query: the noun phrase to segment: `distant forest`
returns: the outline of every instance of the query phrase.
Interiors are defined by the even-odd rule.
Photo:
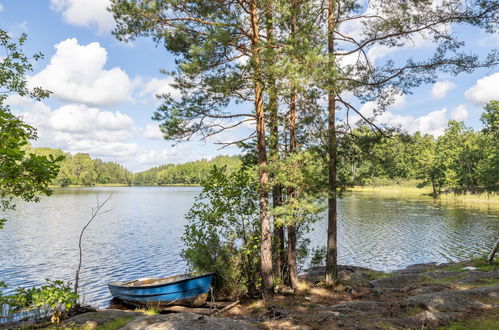
[[[79,185],[90,186],[104,184],[148,185],[192,184],[200,184],[203,179],[208,175],[210,169],[213,165],[222,166],[227,166],[228,170],[238,168],[240,161],[238,156],[218,156],[210,160],[203,159],[182,164],[168,164],[152,168],[143,172],[133,173],[118,163],[112,162],[105,162],[98,158],[94,159],[85,153],[78,153],[74,155],[62,151],[58,149],[44,148],[32,148],[29,152],[39,155],[43,155],[64,156],[64,160],[60,164],[60,168],[58,176],[53,180],[52,184],[57,186],[66,187],[72,185]]]
[[[497,191],[499,179],[498,112],[496,108],[486,110],[482,118],[486,128],[477,131],[465,126],[463,122],[450,121],[443,135],[436,138],[431,135],[423,135],[418,132],[411,134],[396,131],[380,134],[366,127],[354,128],[350,136],[338,140],[338,182],[341,187],[390,184],[415,181],[421,186],[426,185],[432,187],[435,195],[444,192],[464,192]],[[66,156],[60,165],[60,171],[53,184],[58,186],[112,184],[145,185],[200,184],[208,176],[213,164],[219,167],[226,166],[229,171],[237,169],[241,163],[240,156],[218,156],[210,160],[205,159],[181,164],[166,164],[138,173],[133,173],[117,163],[93,159],[87,154],[80,153],[72,155],[56,149],[42,148],[32,148],[31,152],[40,155]],[[325,168],[324,175],[316,180],[326,180]]]

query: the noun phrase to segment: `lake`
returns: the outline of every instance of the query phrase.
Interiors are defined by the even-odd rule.
[[[82,227],[90,219],[92,207],[112,193],[112,198],[107,208],[109,212],[95,219],[85,234],[83,244],[83,265],[80,277],[81,289],[85,302],[100,307],[107,306],[111,297],[106,286],[109,281],[148,277],[164,276],[186,271],[186,265],[180,256],[182,246],[181,237],[185,223],[184,216],[192,205],[195,197],[202,189],[195,187],[99,187],[95,188],[74,188],[56,189],[53,196],[45,198],[38,204],[18,202],[17,211],[6,214],[9,220],[0,232],[0,281],[5,281],[10,288],[43,284],[45,278],[73,281],[78,261],[78,237]],[[408,199],[379,197],[368,193],[347,193],[338,200],[339,264],[350,264],[388,271],[416,263],[435,261],[442,262],[463,260],[488,253],[499,234],[499,211],[470,209],[442,206],[434,203],[427,197]],[[327,223],[325,218],[312,226],[314,230],[307,235],[311,240],[310,248],[325,244]]]

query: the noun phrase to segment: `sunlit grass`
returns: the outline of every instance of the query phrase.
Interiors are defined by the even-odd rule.
[[[160,310],[157,308],[151,307],[147,307],[149,308],[145,308],[137,309],[134,311],[139,312],[145,315],[150,316],[158,315],[160,314]]]
[[[473,320],[467,320],[454,322],[448,325],[443,327],[439,327],[438,329],[455,330],[468,330],[472,329],[477,330],[495,330],[499,328],[499,314],[495,314],[497,315],[493,315],[486,317],[482,318]]]
[[[499,210],[499,194],[495,193],[487,193],[487,192],[475,194],[468,193],[464,194],[445,193],[438,196],[436,199],[431,196],[432,191],[430,187],[416,188],[416,182],[411,181],[407,183],[387,185],[385,186],[358,186],[350,188],[346,191],[375,194],[377,197],[417,199],[419,200],[450,206],[460,207]]]

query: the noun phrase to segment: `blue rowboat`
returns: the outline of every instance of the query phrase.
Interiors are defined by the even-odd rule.
[[[113,297],[130,304],[137,305],[160,305],[191,304],[198,305],[203,303],[206,299],[214,273],[209,273],[196,276],[192,276],[192,274],[185,274],[161,278],[148,278],[140,279],[124,282],[117,281],[108,283],[109,289]]]

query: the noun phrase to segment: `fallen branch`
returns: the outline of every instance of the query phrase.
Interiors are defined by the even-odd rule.
[[[237,300],[236,301],[228,305],[222,309],[214,313],[214,316],[218,316],[218,315],[223,313],[229,310],[238,304],[239,304],[239,302],[241,301]]]
[[[211,310],[208,308],[194,308],[183,306],[173,306],[169,307],[166,307],[161,309],[162,311],[178,313],[192,313],[204,315],[211,315]]]
[[[491,251],[487,259],[487,260],[489,264],[492,263],[493,260],[497,251],[499,248],[499,238],[496,242],[496,243],[494,247]]]

